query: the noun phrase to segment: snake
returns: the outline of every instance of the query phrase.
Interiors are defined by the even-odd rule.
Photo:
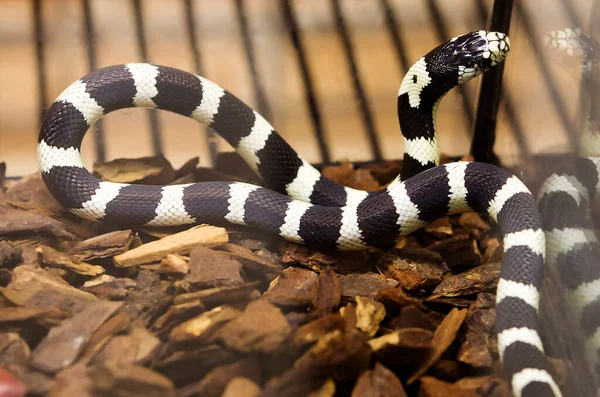
[[[454,37],[431,50],[408,69],[400,85],[397,100],[399,122],[404,138],[404,159],[401,174],[380,191],[365,192],[340,185],[326,178],[291,147],[261,115],[225,89],[208,79],[172,67],[143,63],[132,63],[109,66],[96,70],[72,83],[56,99],[48,109],[41,124],[38,142],[38,163],[44,183],[59,203],[71,212],[83,218],[130,226],[168,226],[204,223],[242,225],[321,250],[361,250],[392,247],[398,239],[445,215],[474,211],[485,214],[498,223],[502,234],[504,253],[496,300],[499,355],[515,396],[561,396],[560,388],[550,374],[541,339],[537,331],[537,319],[545,250],[545,239],[535,198],[522,181],[503,168],[484,163],[462,161],[440,165],[435,119],[440,101],[450,89],[471,80],[504,61],[510,49],[510,41],[504,33],[479,30]],[[262,179],[264,187],[247,183],[215,181],[163,186],[115,183],[98,179],[84,167],[80,152],[83,137],[92,124],[112,111],[134,107],[153,108],[177,113],[207,126],[223,137]]]
[[[538,205],[543,221],[543,226],[547,242],[546,262],[548,267],[565,289],[566,301],[582,337],[587,360],[596,384],[598,396],[600,393],[600,244],[594,231],[595,225],[590,206],[600,195],[600,103],[597,96],[600,91],[600,63],[599,44],[580,28],[567,28],[549,31],[546,35],[546,50],[549,58],[569,72],[579,75],[582,80],[583,91],[589,100],[589,112],[582,125],[578,148],[571,169],[564,172],[551,174],[543,183],[538,193]]]

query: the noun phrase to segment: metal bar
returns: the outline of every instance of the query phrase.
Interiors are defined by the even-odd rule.
[[[405,72],[410,68],[411,64],[408,57],[405,44],[400,32],[399,25],[395,12],[388,0],[380,0],[381,7],[383,8],[385,17],[386,27],[390,35],[397,57]]]
[[[351,40],[343,15],[340,5],[339,0],[331,0],[331,4],[333,9],[337,30],[340,35],[345,52],[347,62],[352,79],[356,98],[359,104],[363,121],[367,134],[372,155],[375,160],[383,159],[374,122],[368,99],[360,78],[353,47]]]
[[[541,73],[548,91],[552,100],[554,108],[566,133],[569,140],[570,149],[572,150],[577,147],[578,138],[570,121],[569,115],[567,113],[565,103],[560,95],[556,84],[545,61],[546,57],[542,56],[543,51],[536,37],[538,37],[530,16],[528,12],[521,1],[517,0],[515,3],[516,9],[520,16],[521,23],[525,32],[525,36],[532,38],[530,43],[533,48],[533,54]]]
[[[254,50],[245,9],[244,0],[235,0],[237,18],[241,28],[240,31],[244,45],[245,52],[251,74],[257,107],[258,112],[266,119],[270,119],[270,110],[263,87],[258,74],[254,54]]]
[[[524,131],[516,113],[512,99],[509,93],[502,85],[505,64],[503,63],[484,73],[481,86],[474,131],[471,148],[471,153],[476,161],[487,162],[498,166],[500,162],[493,149],[496,137],[495,133],[497,122],[497,114],[500,103],[502,102],[521,153],[523,158],[528,158],[530,153],[524,137]],[[496,0],[493,5],[490,30],[509,34],[513,5],[513,0],[506,0],[502,1]],[[485,22],[487,11],[482,0],[476,0],[477,8],[481,19]]]
[[[202,65],[202,60],[197,39],[197,32],[195,19],[194,6],[192,0],[183,0],[184,6],[184,13],[185,23],[187,31],[188,41],[193,60],[193,66],[196,73],[197,74],[201,75],[203,70]],[[206,140],[209,153],[210,166],[214,166],[216,163],[216,159],[218,152],[218,145],[217,147],[218,135],[213,130],[208,127],[204,127]]]
[[[579,27],[579,28],[583,28],[582,24],[583,24],[576,12],[572,2],[572,0],[561,0],[562,3],[567,15],[572,28]]]
[[[41,0],[32,0],[34,29],[34,36],[37,65],[36,73],[37,71],[38,91],[39,95],[38,100],[38,114],[40,125],[46,112],[48,103],[47,96],[46,74],[44,69],[45,57],[45,53],[42,11]]]
[[[445,21],[437,4],[436,0],[427,0],[427,4],[433,21],[433,26],[440,41],[443,42],[450,39],[450,34]],[[465,87],[460,84],[457,88],[461,98],[463,110],[469,126],[472,126],[474,121],[473,104]]]
[[[91,7],[90,0],[83,0],[83,17],[85,37],[88,61],[88,71],[94,71],[97,67],[97,62],[94,35],[94,21]],[[102,126],[102,120],[99,120],[94,123],[94,137],[96,153],[96,160],[100,162],[106,161],[105,144],[104,134]]]
[[[330,161],[330,154],[326,141],[318,103],[315,94],[312,80],[306,59],[305,50],[302,40],[301,34],[293,7],[292,0],[280,0],[280,5],[288,32],[294,48],[304,84],[306,100],[308,104],[314,130],[316,136],[320,154],[323,163],[327,165]]]
[[[144,62],[148,62],[148,56],[147,45],[144,28],[142,0],[131,0],[133,7],[135,20],[136,34],[137,41],[141,57]],[[153,150],[154,154],[158,155],[162,153],[162,145],[161,134],[159,125],[157,112],[151,110],[147,112],[150,125]]]

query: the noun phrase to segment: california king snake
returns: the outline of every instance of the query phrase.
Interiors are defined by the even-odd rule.
[[[559,174],[553,174],[545,180],[539,192],[539,209],[543,217],[547,246],[546,262],[549,268],[563,285],[565,289],[566,300],[583,340],[587,360],[595,379],[598,396],[600,393],[600,244],[594,231],[596,225],[591,213],[591,203],[599,198],[600,186],[600,101],[597,96],[600,91],[600,62],[599,45],[589,36],[579,29],[566,29],[548,32],[547,37],[547,51],[550,58],[570,72],[579,71],[583,83],[584,93],[590,100],[590,108],[588,116],[583,123],[577,156],[574,161],[573,169]]]
[[[439,166],[435,116],[440,101],[448,90],[475,77],[503,60],[510,49],[508,38],[502,33],[478,31],[453,38],[425,55],[410,68],[401,84],[398,99],[399,117],[405,140],[405,164],[401,176],[380,192],[369,193],[343,187],[325,178],[289,146],[265,119],[223,88],[204,78],[168,67],[148,64],[131,64],[112,66],[95,71],[72,84],[52,104],[43,121],[39,138],[38,155],[42,176],[49,190],[62,205],[83,218],[115,222],[119,224],[160,226],[205,223],[216,224],[233,223],[280,235],[285,239],[322,249],[363,250],[370,246],[387,247],[399,238],[442,216],[474,210],[488,215],[498,223],[503,234],[504,258],[497,294],[497,321],[499,353],[515,396],[560,396],[561,392],[549,373],[537,327],[537,313],[545,250],[545,241],[535,200],[525,185],[517,178],[501,168],[482,163],[460,162]],[[169,186],[130,185],[99,181],[85,169],[80,157],[80,144],[90,125],[111,111],[132,107],[148,107],[172,111],[207,125],[226,139],[263,180],[267,188],[243,183],[209,182]]]

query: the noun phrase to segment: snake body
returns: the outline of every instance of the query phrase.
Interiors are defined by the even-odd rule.
[[[369,193],[344,187],[325,178],[289,146],[265,119],[233,95],[207,79],[169,67],[147,64],[130,64],[111,66],[93,72],[70,85],[50,107],[41,126],[38,155],[42,176],[48,188],[60,203],[75,214],[88,219],[111,221],[121,224],[162,226],[201,223],[221,224],[226,223],[238,224],[279,235],[288,240],[323,249],[362,250],[371,247],[388,247],[399,238],[444,215],[474,210],[488,215],[499,224],[504,238],[504,258],[497,294],[497,329],[500,355],[515,396],[560,396],[561,392],[549,373],[541,340],[537,332],[537,314],[545,248],[545,241],[535,200],[525,185],[517,178],[501,168],[481,163],[460,162],[439,166],[435,120],[437,105],[448,90],[475,77],[503,60],[509,50],[508,38],[502,33],[478,31],[453,38],[418,60],[406,74],[398,94],[399,117],[405,140],[405,165],[400,176],[383,190]],[[100,181],[84,168],[79,152],[83,137],[90,125],[111,111],[131,107],[148,107],[175,112],[209,126],[226,139],[265,182],[266,188],[243,183],[209,182],[169,186],[131,185]]]

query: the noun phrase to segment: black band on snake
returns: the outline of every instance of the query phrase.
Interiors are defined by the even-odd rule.
[[[363,250],[370,246],[387,247],[399,238],[444,215],[474,210],[488,215],[499,224],[504,237],[504,258],[497,294],[497,324],[500,355],[515,396],[560,396],[561,392],[549,373],[541,340],[537,332],[537,313],[545,249],[545,242],[534,198],[520,180],[503,169],[486,164],[461,162],[440,166],[435,129],[435,114],[440,101],[448,90],[475,77],[503,60],[510,49],[508,38],[502,33],[478,31],[453,38],[421,58],[410,68],[401,85],[398,98],[399,120],[405,139],[405,157],[401,176],[380,192],[368,193],[344,187],[325,178],[290,147],[265,119],[230,93],[207,79],[172,68],[147,64],[125,64],[100,69],[75,82],[60,95],[48,111],[42,125],[38,145],[40,166],[45,183],[60,203],[79,216],[95,220],[107,220],[129,225],[175,225],[199,223],[238,224],[279,235],[288,240],[324,249]],[[130,107],[149,107],[175,112],[209,126],[227,140],[264,181],[267,188],[241,183],[209,182],[170,186],[130,185],[99,181],[83,167],[79,152],[83,137],[91,124],[109,112]]]

